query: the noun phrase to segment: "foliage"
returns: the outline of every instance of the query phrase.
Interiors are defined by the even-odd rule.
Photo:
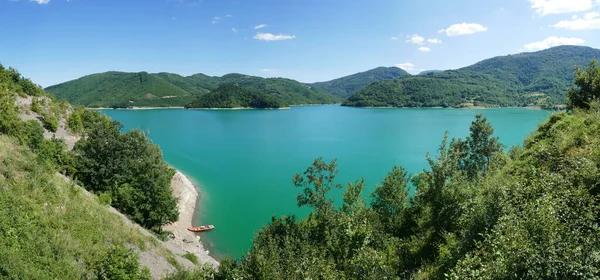
[[[82,133],[83,131],[83,121],[81,115],[81,110],[77,110],[72,112],[69,116],[67,121],[67,125],[70,130],[75,133]]]
[[[142,268],[139,263],[137,254],[130,249],[120,246],[115,246],[109,250],[102,256],[98,263],[94,264],[94,274],[95,278],[103,280],[120,279],[137,280],[152,279],[148,268]]]
[[[101,193],[107,192],[111,194],[112,205],[134,221],[149,229],[160,231],[162,226],[176,221],[178,217],[176,201],[171,191],[170,181],[175,172],[162,159],[162,153],[158,147],[150,142],[146,134],[139,130],[130,131],[124,134],[119,133],[122,127],[119,123],[107,120],[100,122],[87,129],[82,140],[78,141],[75,146],[75,167],[77,171],[75,176],[89,190]]]
[[[189,260],[194,264],[198,264],[198,257],[194,254],[188,252],[184,254],[183,253],[182,257]]]
[[[361,107],[459,107],[478,106],[493,107],[537,105],[543,107],[550,107],[557,104],[564,104],[566,100],[564,92],[566,88],[572,85],[573,71],[576,65],[583,65],[592,59],[600,57],[600,51],[588,47],[568,46],[560,46],[537,52],[527,53],[492,58],[464,68],[376,82],[348,99],[343,105]]]
[[[0,278],[17,279],[77,279],[88,278],[93,275],[98,263],[104,262],[106,257],[114,254],[110,248],[116,246],[132,246],[140,248],[150,240],[125,224],[121,218],[112,214],[92,197],[87,195],[78,187],[58,176],[54,167],[36,160],[38,156],[25,147],[19,146],[16,139],[0,134],[0,201],[0,254],[2,258],[0,265]],[[132,265],[137,258],[132,253],[128,253],[128,263]],[[119,260],[112,255],[113,260]]]
[[[591,102],[600,98],[600,67],[597,60],[590,62],[585,70],[578,67],[576,70],[574,82],[577,88],[569,88],[567,93],[568,97],[568,107],[571,111],[576,108],[589,109]]]
[[[347,76],[329,81],[310,84],[312,86],[323,90],[335,96],[346,99],[375,82],[389,79],[398,78],[411,75],[405,71],[396,67],[379,67],[377,68]]]
[[[275,97],[250,90],[237,86],[229,84],[221,85],[221,86],[210,93],[201,96],[191,103],[186,106],[186,108],[258,108],[262,109],[273,108],[279,108],[287,106],[283,101],[276,97]]]
[[[16,69],[12,68],[5,69],[3,65],[0,64],[0,90],[5,90],[9,92],[21,93],[26,96],[39,96],[44,94],[44,91],[39,86],[35,84],[29,79],[22,76]]]
[[[47,114],[43,116],[42,116],[41,120],[44,127],[45,128],[51,132],[56,132],[58,128],[59,124],[59,123],[58,119],[55,116]]]
[[[600,110],[593,109],[569,115],[564,113],[554,115],[524,142],[524,148],[513,148],[508,155],[502,151],[502,146],[493,135],[493,130],[484,117],[479,114],[471,125],[470,134],[465,140],[444,138],[436,158],[427,156],[430,168],[412,177],[401,167],[394,167],[372,194],[370,204],[366,204],[362,194],[365,185],[361,180],[344,188],[342,204],[337,207],[329,195],[331,188],[343,187],[334,181],[337,170],[334,161],[327,163],[318,158],[303,174],[294,175],[294,184],[303,189],[298,198],[299,206],[309,206],[313,208],[307,218],[298,221],[294,216],[275,218],[256,235],[251,250],[244,258],[221,266],[215,279],[484,279],[591,279],[600,276],[600,235],[598,203],[600,196]]]
[[[185,77],[170,73],[151,74],[144,72],[135,73],[107,72],[90,75],[46,88],[47,92],[54,94],[58,99],[65,99],[73,104],[94,107],[126,108],[133,106],[154,106],[158,107],[173,106],[184,106],[194,101],[197,97],[217,89],[220,85],[233,84],[248,90],[256,91],[274,98],[278,98],[289,104],[321,104],[334,103],[339,100],[324,91],[310,87],[293,80],[278,78],[263,78],[238,74],[229,74],[222,77],[212,77],[200,74]]]

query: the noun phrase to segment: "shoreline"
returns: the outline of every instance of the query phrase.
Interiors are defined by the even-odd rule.
[[[291,107],[271,108],[262,108],[242,107],[235,107],[233,108],[188,108],[185,110],[287,110],[291,109]]]
[[[164,227],[164,229],[173,233],[173,238],[168,241],[174,243],[184,251],[194,254],[198,257],[199,264],[209,264],[217,267],[220,263],[211,256],[209,251],[203,245],[199,234],[190,232],[186,228],[193,226],[194,218],[196,215],[197,207],[199,200],[199,192],[197,186],[184,174],[177,169],[171,181],[171,186],[174,196],[178,198],[179,221]]]
[[[171,106],[169,107],[140,107],[124,108],[120,108],[100,107],[86,107],[86,109],[95,110],[149,110],[168,109],[185,109],[185,107],[181,106]]]

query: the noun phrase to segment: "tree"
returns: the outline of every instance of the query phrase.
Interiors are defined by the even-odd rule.
[[[146,228],[160,232],[162,226],[177,221],[178,217],[177,202],[171,191],[170,182],[175,172],[162,159],[160,148],[149,141],[147,134],[139,130],[130,131],[124,134],[120,134],[121,125],[117,122],[108,122],[102,121],[93,128],[88,130],[83,139],[75,145],[77,177],[84,185],[89,190],[100,193],[111,193],[112,205]]]
[[[374,191],[371,195],[371,208],[374,210],[383,226],[385,231],[395,236],[404,236],[408,234],[404,229],[412,227],[407,211],[411,204],[411,199],[408,193],[409,188],[407,171],[402,167],[394,166],[392,170],[385,178],[380,186],[376,186]]]
[[[567,92],[568,98],[568,102],[567,106],[570,111],[576,108],[586,109],[590,109],[590,103],[600,97],[600,68],[596,59],[590,62],[585,70],[578,67],[576,69],[574,82],[577,87],[575,88],[569,88]]]
[[[331,160],[329,163],[325,163],[322,158],[317,158],[313,163],[303,174],[295,174],[293,178],[294,185],[304,189],[297,197],[298,207],[307,206],[313,207],[316,211],[317,216],[325,215],[333,210],[333,199],[326,197],[332,187],[338,188],[342,188],[342,185],[335,183],[335,177],[340,172],[336,169],[337,165],[335,160]]]
[[[470,127],[470,134],[465,141],[459,140],[454,141],[451,145],[453,148],[453,152],[459,154],[460,158],[460,168],[466,172],[469,178],[473,179],[481,172],[485,173],[490,163],[491,158],[494,153],[501,151],[503,146],[499,142],[497,137],[492,137],[494,131],[491,125],[487,122],[487,118],[482,116],[481,114],[478,114],[475,121],[473,121]]]

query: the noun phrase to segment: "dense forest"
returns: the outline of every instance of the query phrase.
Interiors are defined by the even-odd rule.
[[[287,105],[279,98],[244,88],[231,84],[223,84],[213,91],[207,94],[200,96],[190,104],[186,105],[186,108],[190,109],[197,108],[246,108],[269,109],[287,107]]]
[[[411,75],[405,71],[396,67],[379,67],[370,70],[343,77],[329,81],[310,84],[312,86],[326,91],[335,96],[346,99],[366,87],[375,82],[396,78],[402,77]]]
[[[89,107],[108,107],[112,108],[149,107],[184,106],[194,101],[198,97],[217,89],[220,85],[231,84],[281,99],[284,103],[292,105],[311,104],[329,104],[341,102],[340,99],[320,89],[309,86],[290,79],[280,78],[263,78],[239,74],[229,74],[222,77],[214,77],[198,74],[186,77],[170,73],[163,73],[151,74],[144,72],[137,73],[107,72],[105,73],[93,74],[71,81],[48,87],[45,90],[60,99],[64,99],[73,104]]]
[[[429,168],[417,174],[408,174],[404,168],[395,166],[367,198],[363,192],[365,185],[361,179],[344,185],[336,181],[338,171],[335,160],[316,159],[310,167],[293,177],[294,186],[299,189],[298,206],[312,209],[307,218],[299,219],[293,216],[273,217],[272,222],[257,233],[250,251],[241,259],[223,261],[218,271],[210,270],[185,271],[174,275],[170,279],[488,279],[598,279],[600,275],[600,214],[598,202],[600,197],[600,68],[595,60],[586,68],[576,70],[575,88],[569,90],[569,111],[553,115],[519,146],[506,149],[493,134],[494,130],[482,115],[477,115],[470,127],[470,135],[465,139],[443,138],[436,156],[427,155]],[[343,189],[342,203],[335,203],[329,194],[334,189]]]
[[[600,58],[600,50],[577,46],[560,46],[537,52],[495,57],[461,69],[438,72],[430,72],[424,75],[412,76],[378,82],[373,84],[350,97],[342,104],[346,106],[368,107],[459,107],[482,106],[486,107],[525,106],[531,105],[547,108],[566,103],[566,89],[572,85],[573,75],[576,66],[582,66],[591,60]]]

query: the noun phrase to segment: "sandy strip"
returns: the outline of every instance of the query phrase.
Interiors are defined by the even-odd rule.
[[[164,227],[164,229],[173,232],[174,238],[168,241],[169,243],[173,242],[183,250],[195,254],[198,258],[200,263],[207,263],[218,267],[218,262],[210,256],[208,251],[205,249],[200,241],[200,235],[192,233],[187,230],[188,227],[192,226],[194,213],[195,213],[198,200],[198,191],[192,182],[182,173],[177,171],[171,181],[171,185],[174,195],[179,199],[178,204],[178,209],[180,213],[179,221],[170,225]]]

